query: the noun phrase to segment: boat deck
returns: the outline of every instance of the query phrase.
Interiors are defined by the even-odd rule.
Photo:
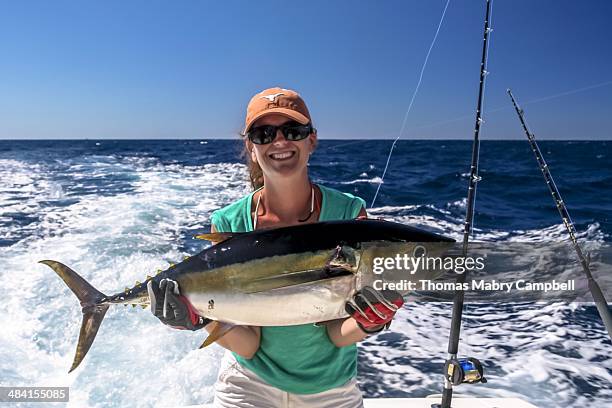
[[[452,408],[537,408],[537,407],[518,398],[471,398],[453,397],[452,404]],[[433,403],[440,403],[441,399],[439,396],[438,398],[388,398],[364,399],[364,408],[430,408]]]
[[[478,398],[460,397],[453,397],[452,404],[452,408],[537,408],[536,406],[517,398]],[[364,408],[431,408],[431,404],[440,403],[441,399],[438,395],[426,398],[378,398],[364,399]],[[212,404],[205,404],[203,405],[193,405],[180,408],[213,408]]]

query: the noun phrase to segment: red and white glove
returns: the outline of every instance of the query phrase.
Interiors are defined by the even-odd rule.
[[[356,293],[351,300],[346,303],[345,310],[351,317],[355,319],[363,332],[370,334],[377,333],[388,327],[395,314],[403,305],[404,301],[400,293],[396,291],[390,290],[377,291],[371,287],[366,286]]]

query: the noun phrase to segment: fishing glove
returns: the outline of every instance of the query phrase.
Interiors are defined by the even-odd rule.
[[[196,311],[187,299],[179,293],[177,281],[167,279],[161,279],[158,288],[153,280],[149,280],[147,287],[150,299],[152,313],[165,324],[177,329],[190,330],[199,330],[211,321],[198,315]]]
[[[369,334],[377,333],[388,327],[395,314],[404,304],[404,300],[399,292],[392,290],[386,290],[378,291],[370,287],[366,286],[356,293],[351,300],[346,303],[345,308],[346,312],[357,321],[357,323],[361,330]]]

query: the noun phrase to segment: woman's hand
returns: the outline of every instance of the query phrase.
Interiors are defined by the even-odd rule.
[[[396,312],[403,304],[403,300],[400,294],[394,291],[385,291],[379,292],[370,287],[364,287],[361,291],[356,293],[352,299],[346,303],[346,310],[351,317],[343,319],[334,320],[326,323],[328,338],[338,347],[346,347],[362,340],[369,335],[375,333],[379,332],[389,325]]]
[[[404,300],[399,292],[391,290],[378,291],[370,287],[366,286],[356,293],[351,300],[346,303],[345,308],[346,312],[356,321],[358,326],[364,333],[369,334],[377,333],[381,331],[389,325],[395,314],[404,304]]]
[[[186,297],[180,295],[178,288],[178,284],[174,281],[169,279],[164,279],[159,283],[159,287],[152,279],[147,284],[147,288],[149,295],[152,313],[163,323],[177,329],[190,330],[194,331],[202,328],[212,321],[199,316]]]

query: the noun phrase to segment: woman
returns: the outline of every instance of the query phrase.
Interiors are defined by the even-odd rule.
[[[363,407],[362,398],[355,379],[357,350],[355,344],[370,334],[383,330],[404,302],[397,292],[377,292],[370,288],[365,288],[352,299],[359,307],[347,303],[347,311],[350,317],[320,324],[277,327],[261,327],[239,326],[234,328],[216,342],[227,349],[215,388],[215,407],[319,407],[350,408]],[[248,104],[244,132],[244,140],[251,183],[255,191],[212,214],[212,232],[248,232],[256,229],[271,228],[321,221],[366,217],[363,200],[352,195],[312,183],[309,178],[307,163],[317,144],[317,136],[305,103],[295,91],[272,87],[255,95]],[[193,310],[185,298],[173,295],[174,283],[164,281],[160,286],[167,296],[157,302],[156,315],[165,323],[175,327],[196,330],[204,326],[204,322]],[[163,317],[161,312],[164,304],[175,313]]]

